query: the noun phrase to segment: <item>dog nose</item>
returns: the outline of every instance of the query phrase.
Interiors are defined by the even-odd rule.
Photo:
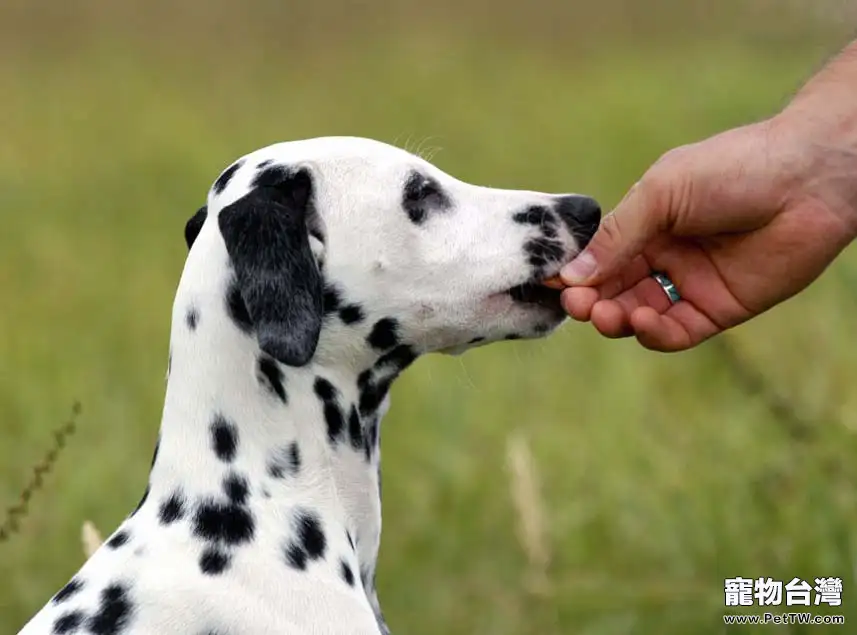
[[[599,226],[602,213],[601,207],[595,199],[582,195],[566,195],[558,197],[555,208],[557,213],[563,221],[570,232],[578,240],[580,249],[584,248],[589,242]]]
[[[562,219],[570,228],[588,225],[599,224],[601,217],[601,208],[598,202],[591,197],[580,195],[564,195],[557,198],[556,211]]]

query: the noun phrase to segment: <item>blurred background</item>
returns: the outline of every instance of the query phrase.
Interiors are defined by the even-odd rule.
[[[610,209],[651,163],[670,148],[773,113],[854,32],[857,4],[841,0],[764,0],[435,1],[197,2],[74,0],[4,0],[0,10],[0,523],[0,633],[14,633],[82,564],[81,525],[89,519],[107,536],[136,504],[144,488],[162,407],[171,303],[186,252],[182,228],[222,168],[249,150],[281,140],[340,134],[374,137],[419,152],[462,180],[504,187],[588,193]],[[425,358],[398,382],[384,427],[384,526],[378,582],[381,601],[394,634],[703,635],[751,630],[724,626],[724,577],[843,578],[843,606],[831,611],[857,621],[857,333],[857,255],[851,249],[803,296],[695,351],[669,357],[643,351],[631,341],[605,341],[588,325],[570,324],[548,342],[506,342],[456,358]],[[61,431],[75,400],[84,406],[73,435]],[[778,632],[811,632],[794,625]]]

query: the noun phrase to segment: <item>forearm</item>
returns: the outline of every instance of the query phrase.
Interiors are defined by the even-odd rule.
[[[780,114],[774,117],[776,134],[782,136],[783,146],[792,150],[795,183],[803,195],[821,201],[845,221],[853,239],[857,236],[857,40],[846,47],[809,80]]]
[[[840,133],[857,138],[857,39],[832,59],[799,90],[797,94],[783,111],[784,115],[802,119],[805,125],[826,130],[837,129]]]

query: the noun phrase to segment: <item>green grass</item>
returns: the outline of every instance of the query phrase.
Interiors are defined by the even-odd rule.
[[[107,534],[136,503],[144,487],[162,405],[171,302],[185,254],[182,229],[220,169],[242,153],[273,141],[331,134],[363,135],[412,147],[440,147],[434,162],[460,178],[488,185],[592,193],[610,208],[660,152],[773,112],[836,45],[811,39],[761,42],[726,36],[695,41],[691,34],[650,47],[617,37],[591,38],[583,49],[495,38],[452,36],[430,26],[283,54],[266,38],[263,56],[250,42],[238,50],[210,42],[199,50],[140,45],[133,30],[100,29],[85,47],[5,56],[0,63],[0,263],[0,506],[12,503],[76,398],[85,407],[76,434],[36,496],[18,534],[0,545],[0,632],[13,633],[82,563],[80,527],[89,518]],[[385,512],[379,581],[381,600],[394,633],[427,634],[711,635],[722,632],[724,577],[842,577],[847,620],[857,620],[857,400],[853,313],[857,307],[857,257],[849,251],[813,288],[771,313],[693,352],[669,357],[644,351],[630,341],[605,341],[587,326],[571,324],[548,342],[500,344],[456,358],[428,357],[406,373],[393,390],[393,405],[383,431]],[[535,458],[546,532],[548,591],[534,594],[526,584],[532,549],[519,539],[507,463],[507,443],[513,434],[524,434]],[[745,365],[758,371],[794,412],[778,415],[742,374]],[[794,416],[810,422],[805,436],[790,432]]]

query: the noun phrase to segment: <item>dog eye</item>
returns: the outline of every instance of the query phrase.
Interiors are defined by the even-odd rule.
[[[426,199],[431,197],[440,195],[440,189],[437,184],[430,180],[426,180],[419,186],[418,193],[418,197],[421,199]]]
[[[418,172],[411,172],[405,184],[402,203],[412,221],[416,224],[422,224],[428,216],[430,211],[447,209],[450,205],[450,201],[438,182],[434,179]]]
[[[419,174],[413,174],[409,179],[405,187],[405,199],[409,201],[421,201],[435,194],[439,194],[439,188],[433,181]]]
[[[445,197],[439,183],[430,177],[414,172],[410,176],[405,186],[405,199],[412,202],[425,201],[432,198],[443,200]]]

